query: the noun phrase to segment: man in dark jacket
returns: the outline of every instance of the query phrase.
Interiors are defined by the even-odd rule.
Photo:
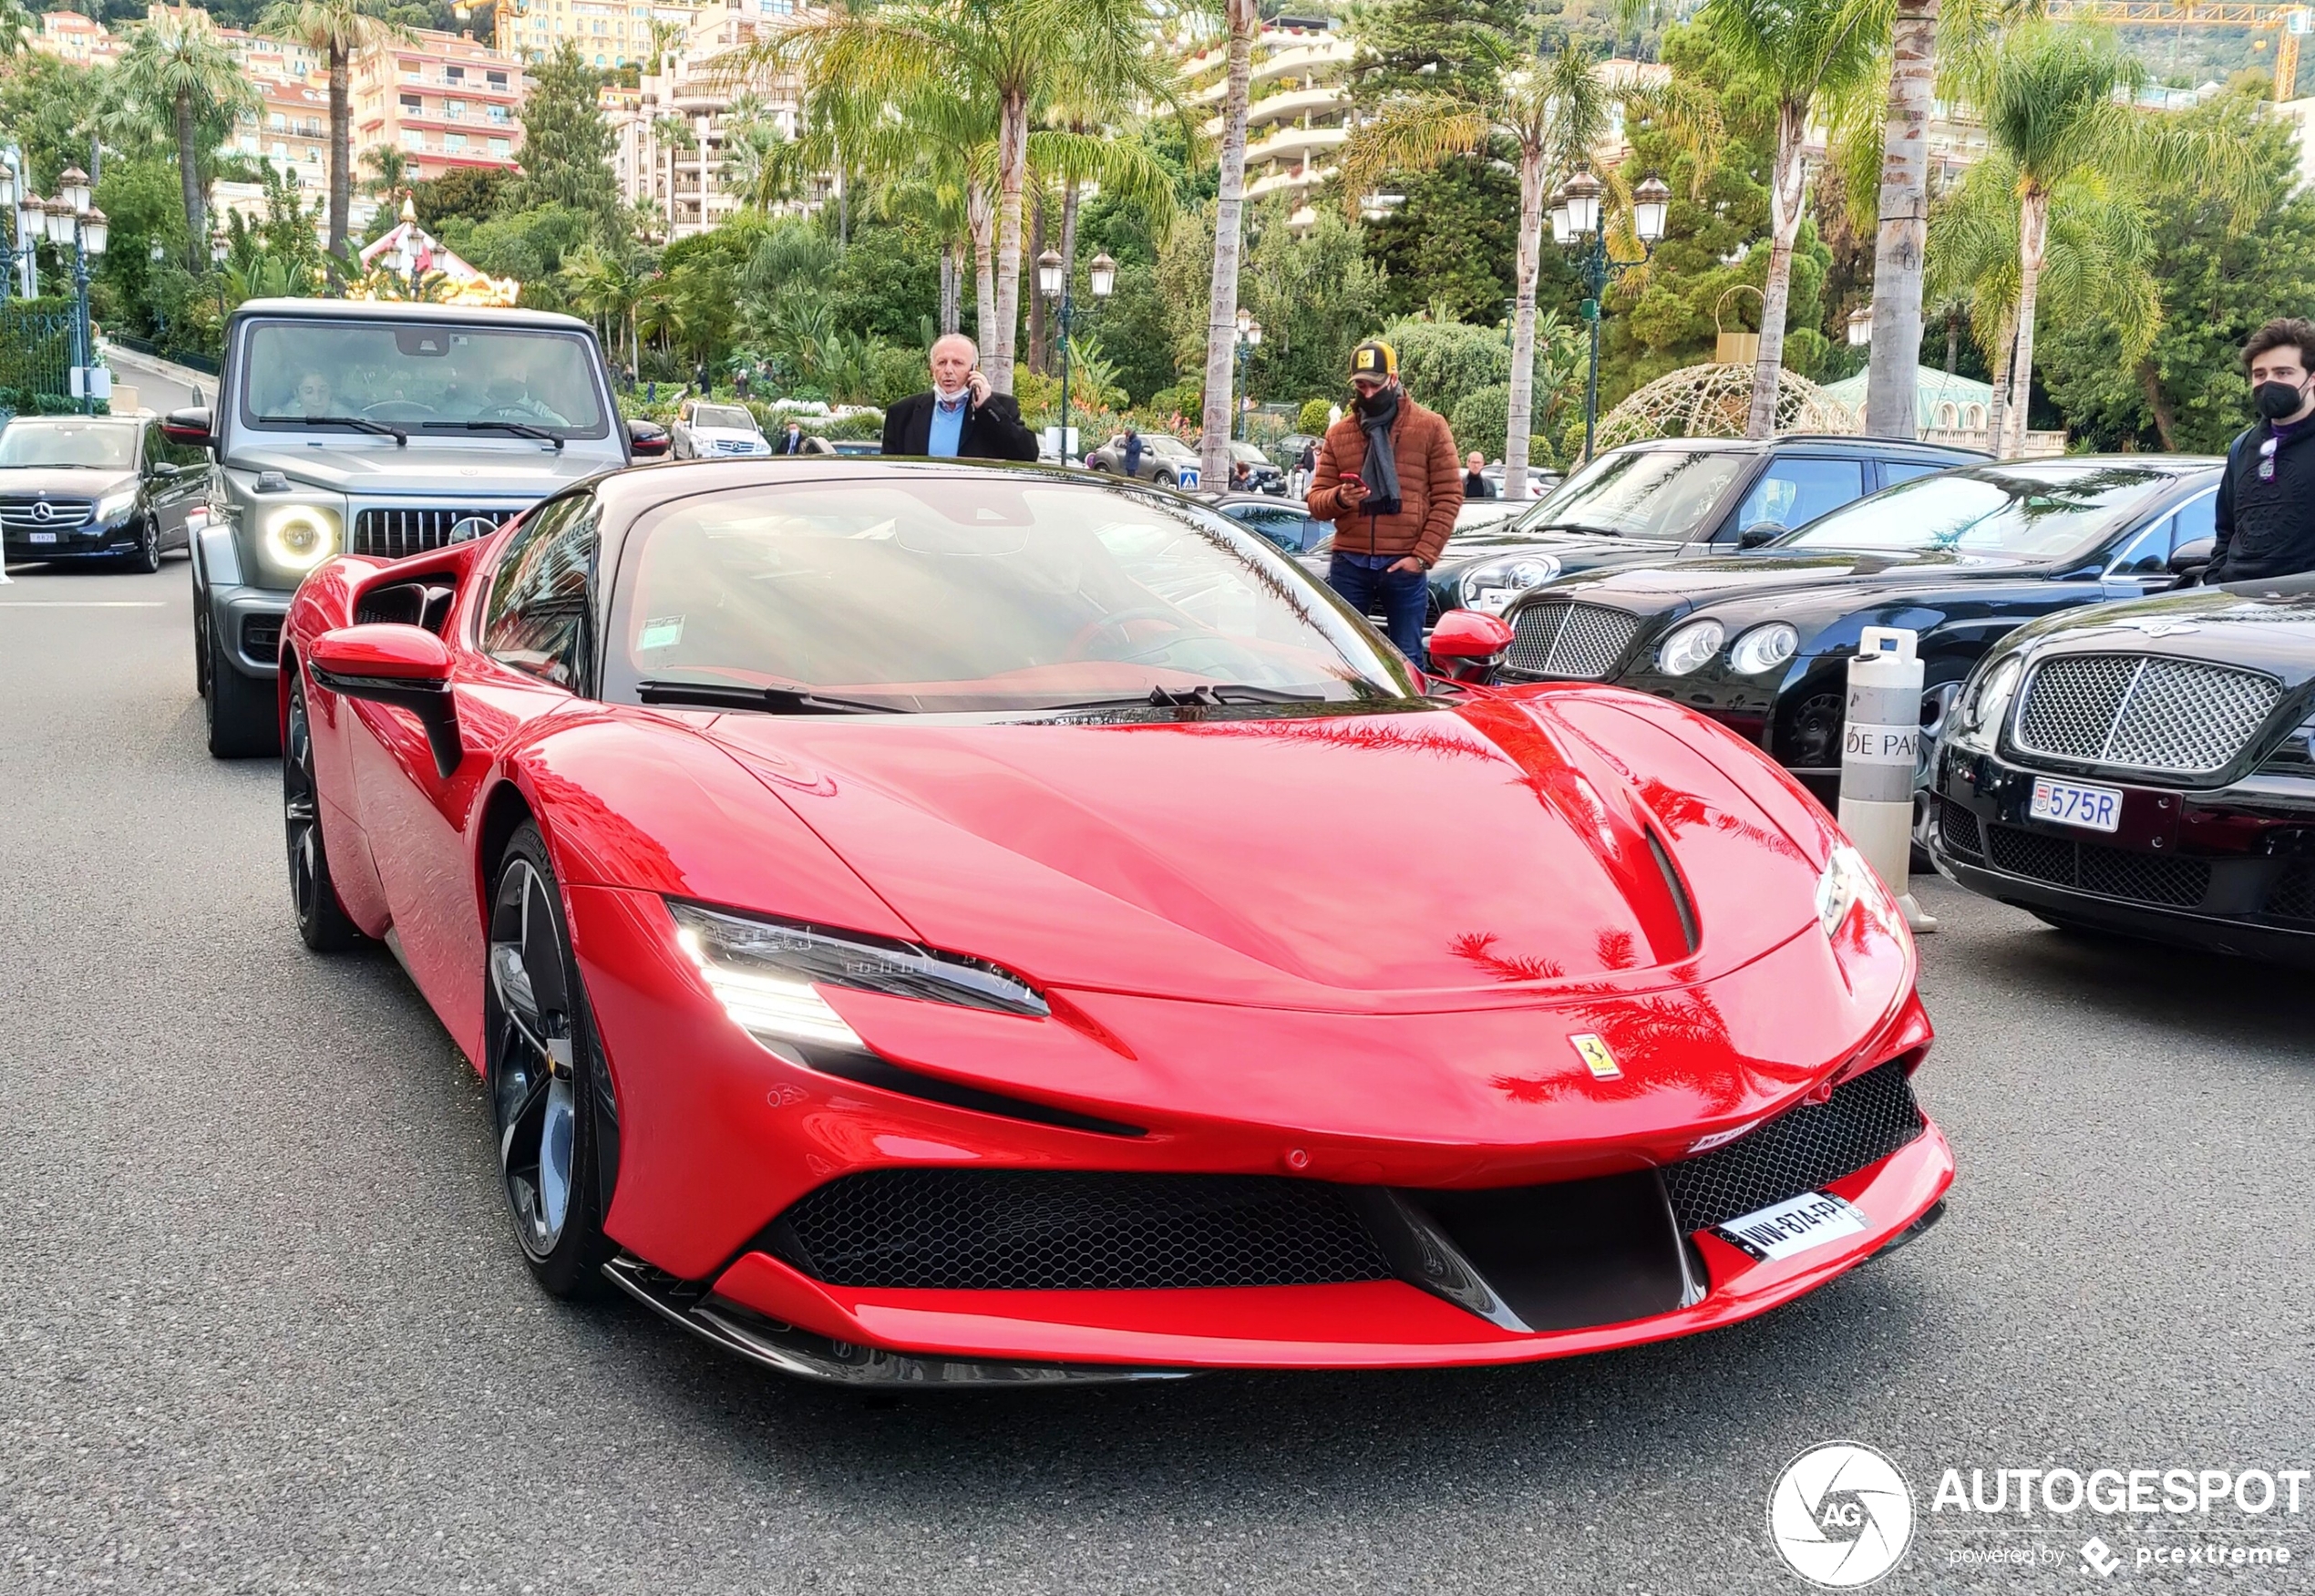
[[[902,399],[886,410],[880,451],[885,456],[982,458],[1034,462],[1039,458],[1038,439],[1022,421],[1014,397],[995,392],[977,366],[977,347],[962,334],[947,334],[935,341],[929,354],[933,389]]]
[[[1496,497],[1495,486],[1484,476],[1485,458],[1481,451],[1473,449],[1468,456],[1464,481],[1464,495],[1466,499],[1488,499]]]
[[[805,439],[799,422],[790,418],[786,425],[781,439],[775,444],[773,451],[776,455],[797,456],[805,453]]]
[[[2302,318],[2281,318],[2267,322],[2246,344],[2243,355],[2252,386],[2253,404],[2263,420],[2237,438],[2230,446],[2215,507],[2215,550],[2204,581],[2208,583],[2269,579],[2315,571],[2315,323]]]
[[[1306,501],[1311,517],[1335,524],[1329,584],[1363,614],[1381,609],[1390,638],[1410,660],[1421,663],[1427,594],[1426,571],[1435,564],[1454,530],[1464,487],[1449,428],[1443,418],[1413,401],[1399,384],[1395,352],[1386,344],[1368,341],[1353,351],[1351,376],[1357,400],[1324,434]]]

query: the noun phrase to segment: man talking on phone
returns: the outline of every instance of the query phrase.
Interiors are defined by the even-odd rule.
[[[1023,422],[1014,397],[993,391],[985,375],[977,368],[977,346],[962,334],[947,334],[933,342],[929,355],[932,388],[894,403],[886,412],[880,450],[883,456],[978,458],[1034,462],[1040,458],[1037,439]]]

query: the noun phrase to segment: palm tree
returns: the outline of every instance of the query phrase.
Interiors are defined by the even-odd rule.
[[[627,346],[630,364],[639,364],[640,351],[633,314],[645,286],[644,278],[618,256],[606,252],[591,241],[564,261],[560,274],[571,303],[592,317],[608,347],[615,351],[623,344]]]
[[[792,72],[801,78],[808,99],[832,94],[876,108],[921,106],[945,98],[983,108],[994,116],[995,232],[992,293],[994,326],[983,328],[983,366],[998,391],[1011,392],[1019,304],[1024,209],[1032,124],[1042,108],[1058,103],[1114,105],[1136,100],[1176,108],[1178,99],[1174,71],[1151,47],[1154,13],[1142,0],[900,0],[873,9],[834,7],[807,11],[738,54],[732,69],[741,74]]]
[[[410,183],[408,160],[403,151],[396,146],[382,144],[373,146],[363,153],[362,161],[373,173],[363,184],[365,192],[374,197],[390,198],[402,192]]]
[[[1918,431],[1917,388],[1922,313],[1923,259],[1928,232],[1927,130],[1932,109],[1939,0],[1897,0],[1884,130],[1872,303],[1873,321],[1864,423],[1867,433],[1911,438]]]
[[[258,103],[231,51],[218,36],[206,13],[189,8],[156,8],[149,21],[138,29],[116,67],[117,88],[162,136],[174,139],[187,230],[188,264],[197,273],[207,267],[208,234],[201,163],[202,129],[224,124]]]
[[[1352,212],[1388,170],[1429,169],[1450,156],[1479,152],[1500,141],[1516,150],[1520,190],[1508,419],[1504,452],[1507,499],[1523,499],[1531,431],[1537,322],[1536,304],[1543,222],[1551,192],[1608,138],[1618,104],[1632,118],[1650,117],[1687,149],[1701,150],[1718,139],[1718,115],[1707,98],[1682,81],[1660,92],[1610,80],[1587,51],[1571,37],[1549,61],[1507,75],[1484,104],[1438,97],[1389,104],[1345,141],[1338,181]]]
[[[1790,266],[1805,210],[1806,174],[1805,147],[1813,117],[1872,74],[1889,31],[1888,0],[1707,0],[1699,18],[1723,56],[1774,108],[1775,143],[1769,183],[1771,247],[1746,437],[1765,438],[1774,431],[1790,286]]]
[[[414,37],[407,29],[363,10],[363,0],[279,0],[262,15],[262,31],[295,39],[325,57],[327,67],[329,125],[327,252],[334,271],[346,259],[353,184],[349,88],[350,67],[354,56]]]
[[[1236,352],[1239,275],[1252,46],[1261,24],[1257,0],[1225,0],[1228,62],[1209,305],[1200,470],[1202,481],[1225,485],[1230,479],[1228,446],[1234,430],[1233,359]]]
[[[16,0],[0,0],[0,58],[23,52],[35,30],[35,22],[30,13]]]
[[[2194,174],[2197,182],[2243,214],[2259,203],[2261,175],[2249,157],[2249,147],[2212,126],[2192,124],[2135,106],[2131,97],[2145,79],[2145,70],[2102,28],[2034,24],[2010,33],[1986,74],[1981,95],[1990,145],[2015,165],[2019,255],[2016,342],[1999,453],[2012,455],[2022,443],[2031,384],[2039,291],[2048,255],[2053,195],[2070,181],[2129,185],[2147,177]]]

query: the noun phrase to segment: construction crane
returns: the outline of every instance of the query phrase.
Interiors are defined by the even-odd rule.
[[[2295,98],[2296,77],[2301,38],[2315,28],[2315,9],[2304,5],[2259,4],[2255,0],[2049,0],[2048,14],[2053,19],[2096,21],[2114,26],[2226,27],[2273,32],[2278,36],[2273,69],[2274,99],[2279,104]]]

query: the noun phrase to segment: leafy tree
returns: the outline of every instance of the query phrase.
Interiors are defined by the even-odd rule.
[[[1390,98],[1414,96],[1484,101],[1496,92],[1497,76],[1520,57],[1518,44],[1523,20],[1521,0],[1378,0],[1359,26],[1359,47],[1347,77],[1355,98],[1363,106]]]
[[[550,203],[595,217],[609,237],[618,229],[620,201],[611,165],[614,139],[597,101],[602,75],[587,66],[573,44],[565,38],[546,59],[530,67],[530,88],[520,111],[524,127],[523,173],[516,201],[525,210]]]
[[[389,198],[410,187],[409,162],[402,150],[394,145],[381,144],[371,147],[362,154],[362,163],[370,169],[371,176],[363,183],[364,192],[376,197]],[[462,169],[478,171],[494,169]]]
[[[36,50],[11,61],[0,75],[0,129],[5,129],[5,140],[17,144],[29,163],[30,180],[42,194],[53,193],[59,174],[68,166],[87,167],[89,159],[87,128],[96,119],[107,87],[104,73],[76,66]]]
[[[1318,208],[1309,228],[1299,232],[1288,226],[1284,202],[1271,203],[1248,263],[1248,304],[1265,331],[1262,343],[1254,354],[1250,376],[1271,396],[1345,394],[1350,350],[1384,319],[1384,279],[1382,270],[1366,258],[1361,232],[1332,207]]]
[[[1451,416],[1468,396],[1479,390],[1509,384],[1512,370],[1510,345],[1502,326],[1487,327],[1454,321],[1408,320],[1387,327],[1381,336],[1397,351],[1402,382],[1415,400],[1444,416]]]
[[[346,257],[353,181],[353,157],[349,100],[350,67],[353,58],[411,36],[407,29],[373,15],[362,0],[279,0],[260,19],[262,31],[298,41],[323,56],[325,62],[329,114],[328,159],[328,255],[341,263]]]
[[[1392,180],[1392,191],[1404,193],[1406,202],[1364,225],[1365,253],[1384,273],[1388,313],[1402,315],[1436,304],[1458,318],[1499,316],[1515,297],[1518,189],[1516,171],[1481,157],[1448,157],[1431,172]]]
[[[1103,350],[1116,367],[1116,380],[1133,404],[1146,403],[1153,393],[1174,383],[1177,376],[1165,304],[1159,291],[1155,263],[1145,260],[1121,263],[1111,299],[1096,306],[1086,297],[1079,325],[1098,334]]]
[[[218,141],[213,132],[204,143],[203,125],[214,127],[258,102],[236,61],[203,11],[159,9],[136,34],[115,68],[118,88],[148,126],[166,129],[176,144],[189,263],[196,272],[202,266],[208,235],[201,157]]]
[[[411,185],[414,215],[421,227],[438,235],[445,224],[456,220],[479,224],[509,211],[509,190],[519,180],[500,168],[452,168],[438,178],[422,180]]]

